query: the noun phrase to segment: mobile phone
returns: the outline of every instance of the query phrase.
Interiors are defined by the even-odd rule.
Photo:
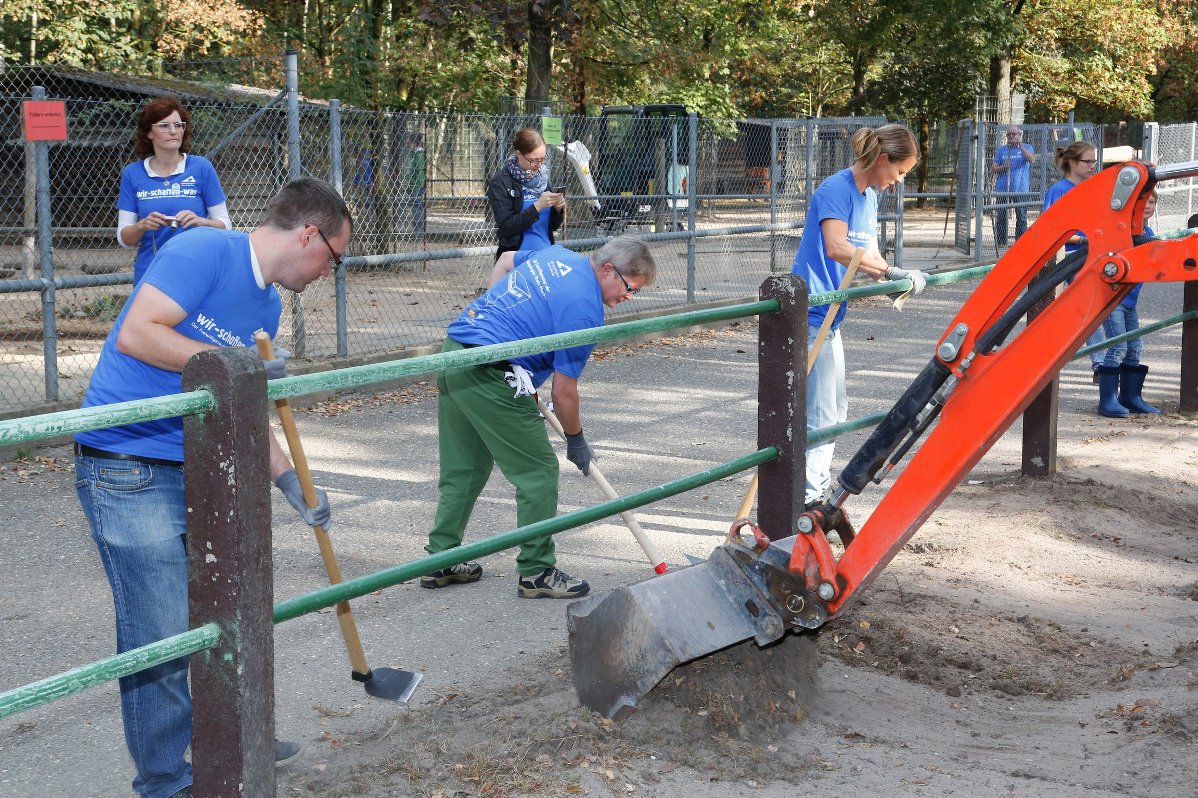
[[[553,188],[550,190],[555,193],[565,193],[567,189],[567,185],[564,184]]]

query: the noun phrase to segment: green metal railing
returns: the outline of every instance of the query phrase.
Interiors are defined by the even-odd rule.
[[[532,339],[404,359],[270,381],[266,392],[271,400],[356,388],[531,354],[667,331],[686,327],[779,311],[777,300],[765,300],[687,312]],[[494,553],[684,493],[778,458],[778,449],[768,447],[692,475],[625,496],[279,602],[272,609],[275,624],[419,577],[426,573]],[[220,640],[220,629],[212,623],[179,635],[68,671],[0,694],[0,718],[31,709],[107,681],[213,647]],[[205,390],[62,412],[0,422],[0,447],[122,424],[207,412],[213,408],[213,396]],[[912,287],[908,279],[810,295],[809,306],[903,292]],[[807,446],[819,445],[846,434],[878,425],[885,416],[884,411],[808,433]],[[1162,320],[1080,350],[1074,358],[1198,317],[1196,310]],[[993,264],[928,275],[928,286],[946,285],[983,277],[994,268]],[[1161,238],[1176,238],[1194,231],[1180,231]]]

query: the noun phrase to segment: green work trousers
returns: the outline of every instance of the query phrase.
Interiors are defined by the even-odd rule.
[[[513,389],[505,383],[502,370],[488,367],[468,367],[441,373],[438,377],[438,410],[440,471],[439,482],[440,499],[426,552],[434,554],[460,545],[472,510],[495,465],[516,488],[517,526],[524,526],[556,516],[557,509],[559,464],[533,397],[513,397]],[[555,547],[551,535],[522,544],[517,560],[517,572],[522,576],[536,575],[556,564]],[[449,338],[441,351],[450,352],[464,347]]]

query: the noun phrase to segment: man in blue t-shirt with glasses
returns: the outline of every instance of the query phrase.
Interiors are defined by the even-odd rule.
[[[1034,149],[1023,141],[1023,134],[1018,126],[1009,125],[1005,133],[1005,143],[997,148],[992,164],[992,170],[995,174],[995,194],[1018,192],[1026,195],[1030,190],[1030,167],[1039,160]],[[1027,197],[998,196],[997,203],[1000,207],[995,210],[995,238],[997,246],[1006,246],[1008,239],[1008,206],[1012,204],[1025,202]],[[1016,219],[1015,228],[1015,240],[1019,239],[1027,229],[1027,208],[1021,204],[1016,204],[1014,210]]]
[[[269,203],[263,225],[249,233],[204,227],[164,243],[123,309],[105,343],[82,406],[87,407],[180,393],[184,364],[197,352],[217,347],[254,346],[256,332],[276,333],[282,305],[275,283],[298,293],[338,263],[353,233],[353,220],[342,198],[325,182],[308,177],[289,182]],[[119,653],[187,631],[189,618],[182,419],[177,417],[84,432],[75,436],[77,492],[113,591]],[[188,658],[184,657],[119,679],[126,744],[137,771],[132,787],[140,798],[186,798],[191,795],[192,770],[184,755],[191,739],[191,699],[187,684]],[[330,511],[325,491],[318,491],[319,506],[308,509],[295,471],[272,433],[270,437],[270,477],[307,524],[328,526]],[[298,744],[275,740],[276,764],[293,759],[300,752]],[[267,363],[268,378],[287,375],[282,357]]]
[[[585,345],[513,358],[507,361],[445,371],[438,375],[439,479],[440,499],[426,551],[435,554],[460,545],[474,505],[496,465],[516,488],[517,525],[522,527],[557,515],[559,464],[535,402],[536,388],[552,375],[552,401],[567,438],[567,459],[588,475],[593,453],[584,435],[580,418],[578,382],[594,345]],[[443,352],[599,327],[604,324],[604,307],[613,308],[655,280],[656,264],[644,242],[622,235],[586,256],[559,245],[536,251],[516,252],[513,269],[493,279],[493,286],[450,324]],[[518,597],[572,599],[588,594],[589,584],[557,568],[553,538],[546,535],[523,544],[517,557]],[[421,587],[434,588],[479,581],[483,567],[468,561],[421,576]]]

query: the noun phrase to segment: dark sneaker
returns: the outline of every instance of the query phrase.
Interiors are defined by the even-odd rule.
[[[482,577],[482,566],[472,562],[466,562],[435,571],[420,578],[421,587],[433,589],[454,584],[466,584],[476,582]]]
[[[558,598],[570,599],[577,598],[587,595],[590,587],[586,581],[572,577],[555,567],[534,576],[521,576],[518,582],[518,596],[529,598]]]
[[[193,794],[191,784],[170,795],[168,798],[192,798]]]
[[[302,751],[302,745],[295,742],[282,740],[274,738],[274,754],[276,767],[282,767],[297,759]]]

